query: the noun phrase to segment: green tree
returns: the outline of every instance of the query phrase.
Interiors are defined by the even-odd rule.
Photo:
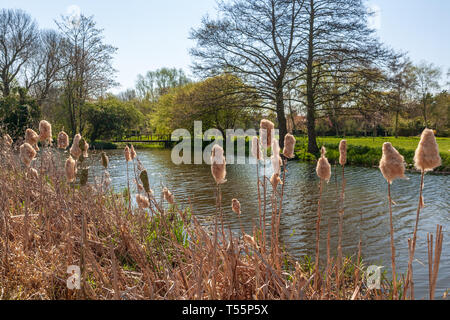
[[[212,128],[216,128],[225,133],[225,129],[231,129],[239,127],[246,127],[256,125],[254,121],[257,117],[254,112],[254,107],[260,102],[256,94],[251,95],[248,87],[237,77],[229,74],[225,74],[207,79],[197,83],[191,83],[184,86],[172,89],[166,94],[161,97],[156,105],[156,109],[152,119],[152,123],[159,133],[168,133],[179,128],[184,128],[192,131],[193,127],[194,121],[202,121],[204,127]]]
[[[88,135],[91,141],[94,141],[98,139],[104,139],[121,138],[126,133],[134,129],[137,129],[143,118],[142,113],[130,102],[125,102],[111,96],[104,99],[100,99],[93,103],[86,104],[86,110],[88,126]]]
[[[429,114],[432,127],[438,131],[438,134],[447,135],[447,137],[450,133],[450,94],[446,91],[442,91],[442,92],[434,96],[432,104],[430,106]]]
[[[25,89],[21,88],[13,88],[8,96],[0,99],[0,129],[4,129],[10,135],[15,139],[23,136],[26,129],[37,125],[37,120],[40,116],[40,109],[35,99],[29,97]]]
[[[170,68],[164,68],[166,67],[154,71],[150,71],[143,75],[138,75],[136,83],[136,89],[138,96],[142,99],[147,100],[152,102],[156,102],[160,96],[166,94],[172,88],[182,86],[192,81],[187,76],[182,69]]]
[[[421,109],[425,127],[429,126],[428,111],[429,107],[432,101],[432,93],[440,88],[439,82],[442,73],[441,69],[435,66],[431,63],[423,61],[415,67],[414,70],[416,75],[417,81],[417,85],[416,89],[421,103]]]
[[[399,118],[401,113],[405,111],[410,104],[412,99],[412,92],[417,83],[415,71],[412,63],[406,56],[395,56],[389,61],[388,68],[388,75],[387,75],[390,86],[391,100],[391,110],[393,111],[395,119],[394,130],[395,137],[398,138]]]

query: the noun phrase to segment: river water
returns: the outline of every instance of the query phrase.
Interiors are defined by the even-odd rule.
[[[390,275],[391,260],[389,218],[387,195],[387,184],[379,170],[374,168],[346,167],[345,211],[343,229],[343,251],[346,256],[356,255],[360,236],[362,240],[362,256],[366,265],[384,266]],[[314,256],[319,183],[313,164],[292,161],[287,164],[285,192],[279,237],[291,255],[298,257],[307,254]],[[193,212],[200,220],[207,221],[215,215],[215,185],[209,165],[173,165],[170,150],[150,149],[152,150],[138,150],[138,157],[149,173],[151,187],[159,197],[161,185],[168,187],[182,206],[192,206]],[[435,234],[437,223],[443,226],[444,240],[436,291],[436,297],[441,297],[450,286],[450,207],[449,202],[450,176],[429,174],[425,176],[424,197],[426,207],[421,212],[414,268],[415,293],[417,299],[426,299],[428,292],[428,274],[427,233]],[[227,165],[227,183],[221,186],[225,223],[238,233],[240,229],[239,219],[231,210],[231,199],[236,198],[240,201],[242,210],[241,221],[246,232],[251,232],[253,224],[259,224],[256,173],[256,165],[246,164],[242,165]],[[407,180],[396,180],[392,186],[392,197],[396,204],[393,208],[396,252],[397,273],[406,275],[408,258],[407,239],[412,236],[417,211],[420,174],[410,173]],[[321,235],[321,259],[326,259],[326,241],[329,221],[331,226],[331,244],[332,256],[336,256],[338,233],[338,221],[337,202],[341,188],[341,168],[333,168],[331,181],[323,189]],[[110,174],[115,191],[121,191],[127,186],[126,167],[122,150],[107,151],[110,161]],[[92,164],[90,172],[101,176],[100,156],[93,154],[90,160]],[[271,176],[270,163],[267,163],[266,175]],[[130,164],[130,180],[134,175]],[[270,220],[270,205],[269,205],[267,215]]]

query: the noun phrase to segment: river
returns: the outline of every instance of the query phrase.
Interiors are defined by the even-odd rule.
[[[362,241],[362,256],[367,266],[373,264],[381,266],[390,273],[391,260],[389,218],[387,195],[387,185],[380,171],[374,168],[346,167],[345,211],[343,229],[343,254],[356,256],[360,237]],[[306,254],[314,256],[319,182],[315,172],[315,165],[291,160],[287,166],[285,192],[280,230],[280,236],[289,253],[296,257]],[[159,198],[161,185],[168,187],[182,206],[192,206],[194,214],[203,221],[210,219],[215,213],[215,184],[208,165],[173,165],[170,150],[151,149],[149,150],[137,150],[138,157],[149,173],[151,186]],[[436,234],[436,224],[443,225],[444,240],[436,291],[436,297],[441,297],[450,286],[450,209],[449,202],[450,176],[426,174],[425,178],[424,197],[426,207],[421,212],[414,266],[415,299],[426,299],[428,294],[428,275],[427,232]],[[259,223],[256,181],[256,165],[227,165],[227,182],[222,187],[222,194],[225,224],[237,232],[241,229],[238,218],[231,210],[231,199],[236,198],[240,201],[242,210],[241,220],[245,231],[250,233],[253,225]],[[408,258],[407,239],[412,236],[417,211],[420,174],[408,173],[408,180],[396,180],[392,187],[392,197],[396,204],[393,208],[397,271],[406,275]],[[333,168],[331,181],[323,189],[321,235],[321,259],[326,259],[326,242],[329,220],[331,227],[331,242],[332,256],[336,255],[338,232],[338,221],[337,202],[341,188],[341,167]],[[121,192],[126,186],[126,166],[122,150],[107,151],[110,161],[110,173],[114,189]],[[91,173],[101,174],[100,156],[93,154],[91,158]],[[270,177],[271,171],[269,162],[266,174]],[[134,175],[130,164],[130,180]],[[270,219],[270,208],[267,214]]]

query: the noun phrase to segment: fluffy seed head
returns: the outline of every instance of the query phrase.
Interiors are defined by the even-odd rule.
[[[254,237],[251,236],[247,234],[245,234],[243,238],[243,241],[249,245],[251,245],[257,248],[258,248],[258,245],[254,238]]]
[[[272,147],[272,153],[274,154],[278,154],[279,156],[280,152],[280,148],[279,141],[277,139],[273,139],[271,147]]]
[[[237,214],[240,215],[241,213],[241,207],[240,202],[236,199],[232,199],[232,211]]]
[[[47,121],[45,120],[41,120],[39,124],[39,130],[40,134],[39,135],[39,140],[42,142],[47,142],[51,143],[53,141],[52,138],[52,129],[51,124]]]
[[[280,180],[280,175],[277,173],[275,173],[271,176],[270,181],[274,190],[277,188],[278,184],[283,184],[281,178]]]
[[[271,161],[273,172],[279,175],[281,172],[281,167],[282,161],[280,156],[279,153],[274,153],[271,158]]]
[[[143,192],[145,191],[143,185],[141,184],[136,180],[135,181],[137,188],[138,192]]]
[[[260,136],[262,145],[265,149],[272,145],[272,140],[274,133],[274,123],[268,120],[264,119],[260,121]]]
[[[146,197],[139,194],[137,194],[136,197],[136,201],[140,209],[144,209],[149,208],[150,204],[149,199]]]
[[[257,136],[254,136],[252,139],[252,154],[255,159],[260,160],[263,158],[262,155],[260,144],[260,142]]]
[[[442,161],[439,153],[439,149],[433,130],[429,129],[425,129],[422,134],[418,147],[416,150],[414,158],[415,166],[418,170],[429,171],[433,170],[437,167],[441,166]]]
[[[29,167],[31,163],[34,159],[36,155],[36,151],[35,150],[30,144],[25,142],[25,143],[20,146],[20,158],[23,163],[28,167]]]
[[[37,144],[39,140],[39,135],[33,130],[28,128],[25,132],[25,142],[33,146],[36,151],[39,151]]]
[[[405,172],[405,168],[404,157],[393,147],[391,143],[387,142],[383,144],[382,152],[383,150],[382,156],[379,167],[383,175],[387,181],[391,184],[395,179],[400,178],[406,178],[404,174]]]
[[[30,174],[31,178],[37,180],[39,176],[39,174],[37,170],[33,168],[30,168]]]
[[[57,147],[60,149],[66,149],[69,145],[69,136],[63,131],[62,131],[58,134]]]
[[[131,145],[130,152],[131,160],[134,160],[135,159],[137,155],[136,153],[133,145]]]
[[[321,152],[321,156],[318,161],[316,169],[316,172],[320,179],[324,180],[328,182],[330,180],[331,174],[331,167],[327,158],[325,157],[326,151],[325,147],[322,147]]]
[[[3,137],[3,140],[6,146],[11,147],[13,143],[13,141],[11,137],[7,134],[6,133]]]
[[[339,149],[340,155],[339,162],[341,166],[345,166],[345,165],[347,161],[347,142],[346,140],[342,140],[339,145]]]
[[[109,159],[105,152],[102,152],[101,154],[102,164],[105,169],[107,169],[109,163]]]
[[[67,181],[70,183],[74,181],[75,181],[77,172],[76,161],[71,157],[73,156],[69,156],[69,157],[66,161],[65,166],[65,170]]]
[[[80,142],[82,138],[80,134],[76,134],[73,140],[72,146],[70,150],[70,153],[75,160],[80,158],[79,157],[82,155],[83,152],[80,147]]]
[[[284,144],[283,155],[287,158],[294,158],[294,150],[296,141],[294,136],[290,134],[285,135]]]
[[[224,156],[224,152],[223,148],[218,145],[214,145],[212,149],[211,156],[211,171],[214,178],[217,184],[222,184],[226,182],[227,180],[225,179],[226,175],[226,161]]]
[[[89,145],[84,138],[82,138],[79,144],[79,146],[82,151],[83,156],[84,158],[88,158],[88,155]]]
[[[124,155],[127,162],[131,161],[131,154],[130,149],[127,145],[124,150]]]
[[[168,203],[173,205],[175,201],[174,202],[174,197],[172,193],[166,188],[163,189],[164,198]]]

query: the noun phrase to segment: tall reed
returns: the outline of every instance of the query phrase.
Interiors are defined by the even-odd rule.
[[[404,174],[405,172],[405,166],[404,157],[393,147],[391,143],[387,142],[388,143],[384,143],[382,150],[382,156],[379,167],[384,177],[387,181],[388,185],[388,200],[389,204],[390,224],[391,248],[391,261],[392,265],[393,285],[393,299],[398,299],[397,280],[396,274],[395,253],[394,228],[393,225],[392,204],[391,189],[391,185],[394,180],[400,178],[406,178]]]
[[[419,202],[417,210],[416,219],[412,240],[409,241],[409,254],[408,269],[404,291],[404,297],[406,297],[407,290],[410,288],[410,295],[411,299],[414,299],[414,293],[413,270],[412,264],[414,257],[416,246],[417,234],[420,215],[420,211],[424,207],[423,192],[425,173],[433,170],[441,165],[441,159],[439,153],[439,149],[433,130],[429,129],[425,129],[422,134],[420,141],[416,150],[414,158],[415,168],[421,171],[421,178],[419,196]]]
[[[339,163],[342,167],[342,182],[341,191],[340,202],[338,210],[339,216],[338,246],[337,248],[338,254],[336,266],[336,277],[338,296],[340,289],[340,283],[342,260],[342,241],[344,210],[344,202],[346,181],[345,178],[345,167],[347,160],[347,144],[346,140],[342,140],[339,145],[339,151],[340,155],[339,159]]]
[[[320,281],[319,263],[320,257],[320,233],[321,211],[321,202],[322,198],[323,186],[324,182],[329,182],[331,175],[331,167],[326,156],[326,148],[323,146],[321,150],[321,156],[317,162],[316,171],[317,174],[320,179],[319,192],[318,208],[316,228],[316,250],[315,255],[316,253],[315,268],[315,287],[317,291],[319,289]]]
[[[0,233],[0,299],[125,299],[129,300],[160,299],[190,300],[195,299],[252,300],[337,298],[348,299],[387,299],[392,292],[388,281],[382,280],[382,290],[374,292],[361,285],[360,273],[365,273],[360,263],[361,251],[361,239],[358,249],[358,261],[344,258],[340,280],[341,288],[339,292],[335,291],[337,284],[330,271],[333,264],[330,248],[330,230],[327,236],[327,269],[320,273],[317,250],[315,266],[307,256],[296,260],[279,248],[278,242],[283,193],[286,177],[286,154],[283,150],[283,179],[273,175],[274,195],[280,198],[280,206],[272,202],[274,211],[272,250],[265,250],[263,238],[254,236],[262,230],[253,230],[253,235],[243,233],[242,241],[231,232],[217,241],[217,213],[215,231],[197,220],[190,207],[178,210],[171,205],[166,211],[156,203],[149,184],[147,171],[137,159],[141,187],[136,189],[145,202],[137,199],[130,212],[128,195],[109,192],[97,184],[92,184],[83,177],[83,170],[77,170],[77,161],[72,154],[66,161],[69,173],[65,180],[65,173],[44,168],[45,179],[36,179],[32,160],[29,167],[21,165],[19,150],[10,148],[2,139],[0,143]],[[67,266],[80,265],[83,271],[83,290],[81,296],[66,286]],[[316,169],[321,181],[318,208],[319,228],[323,182],[329,180],[331,172],[324,150]],[[217,171],[211,168],[215,181],[225,182],[226,170],[219,167]],[[80,136],[72,150],[80,148],[79,161],[84,161],[85,144]],[[106,175],[109,160],[105,154],[94,154],[89,157],[103,162]],[[434,258],[430,272],[433,276],[438,268],[438,259]],[[430,277],[430,290],[435,287],[437,275]],[[232,207],[236,213],[242,211],[237,200]],[[26,214],[29,220],[30,232],[25,234]],[[217,198],[219,212],[221,196],[218,189]],[[169,203],[175,199],[168,194],[165,198]],[[280,162],[273,161],[274,167],[277,171]],[[276,188],[283,182],[280,194]],[[42,218],[42,211],[46,214],[46,220]],[[320,240],[320,228],[316,240]],[[28,149],[36,152],[30,144]],[[326,276],[326,282],[320,282]],[[42,157],[42,153],[34,156]]]

